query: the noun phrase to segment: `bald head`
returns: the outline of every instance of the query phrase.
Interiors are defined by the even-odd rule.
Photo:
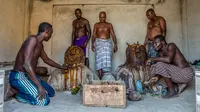
[[[102,11],[99,13],[99,16],[102,15],[106,16],[106,12]]]
[[[100,22],[105,22],[106,20],[106,12],[103,11],[99,13],[99,18]]]

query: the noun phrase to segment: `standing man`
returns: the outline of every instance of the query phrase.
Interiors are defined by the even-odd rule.
[[[82,17],[82,13],[81,9],[76,9],[75,12],[75,16],[76,14],[77,19],[73,21],[73,25],[72,38],[72,45],[76,45],[80,47],[84,50],[84,54],[86,58],[86,48],[88,43],[91,36],[91,32],[90,25],[88,20]],[[88,63],[89,65],[88,59],[86,59],[86,65],[89,66]]]
[[[98,70],[98,74],[100,79],[102,79],[102,76],[103,72],[111,72],[112,58],[112,54],[114,50],[114,53],[117,52],[118,48],[117,45],[117,41],[112,24],[107,22],[106,21],[106,13],[104,12],[100,12],[99,17],[100,22],[96,23],[94,26],[92,42],[92,49],[95,53],[96,51],[96,70]],[[113,48],[112,41],[110,38],[110,34],[111,35],[114,43],[114,49],[111,48]]]
[[[160,35],[164,35],[162,36],[166,37],[166,22],[164,18],[160,16],[157,16],[154,11],[153,9],[149,9],[146,11],[146,15],[147,17],[150,21],[148,22],[147,29],[147,33],[144,44],[145,46],[148,45],[148,58],[151,58],[158,57],[158,54],[153,44],[153,40],[155,36]]]
[[[53,29],[51,24],[44,22],[39,25],[37,35],[32,35],[27,38],[22,45],[16,57],[15,64],[13,70],[10,74],[9,81],[11,85],[11,87],[8,91],[8,96],[16,95],[17,100],[22,102],[29,103],[33,105],[38,105],[43,106],[48,105],[50,101],[49,97],[53,97],[55,93],[54,89],[49,85],[43,81],[36,75],[37,71],[40,71],[38,67],[38,59],[41,58],[47,64],[53,67],[55,67],[61,69],[66,69],[66,67],[60,65],[55,62],[48,57],[44,50],[43,43],[44,41],[48,41],[50,39],[53,32]]]

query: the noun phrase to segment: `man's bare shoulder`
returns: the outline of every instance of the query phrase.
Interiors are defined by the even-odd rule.
[[[165,21],[164,17],[160,16],[157,16],[159,21]]]
[[[32,35],[28,36],[26,40],[25,41],[25,42],[32,43],[33,44],[37,42],[37,39],[35,35]]]
[[[175,43],[168,43],[168,49],[174,49],[178,48]]]
[[[74,19],[72,23],[76,22],[77,20],[76,18],[75,21]]]
[[[87,22],[89,21],[87,19],[82,17],[82,19],[81,17],[82,21]]]
[[[102,22],[98,22],[94,24],[99,25],[102,24],[100,23]]]
[[[74,25],[77,21],[77,19],[73,20],[72,24]]]
[[[32,35],[28,36],[26,40],[37,40],[36,36],[35,35]]]
[[[102,23],[98,22],[94,24],[94,27],[97,27]]]
[[[112,23],[109,23],[107,22],[108,25],[112,26]]]
[[[149,21],[147,24],[148,26],[152,24],[152,21]]]
[[[106,25],[110,28],[112,28],[113,27],[112,23],[107,23]]]
[[[85,24],[89,24],[89,21],[87,19],[83,18],[83,21]]]

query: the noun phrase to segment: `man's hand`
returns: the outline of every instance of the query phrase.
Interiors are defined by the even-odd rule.
[[[66,70],[70,69],[69,68],[69,66],[68,66],[64,64],[63,64],[61,68],[61,69]]]
[[[144,45],[146,48],[147,43],[145,40]]]
[[[152,77],[149,81],[150,84],[158,82],[159,78],[158,76],[153,76],[155,77]]]
[[[147,60],[146,63],[147,66],[150,66],[152,62],[152,59],[151,58]]]
[[[94,42],[92,45],[92,50],[94,53],[96,49],[95,44]]]
[[[85,43],[80,47],[85,48],[86,48],[87,44]]]
[[[39,100],[46,99],[46,94],[48,94],[48,92],[41,86],[39,87],[38,88],[38,96],[36,97],[39,97]]]
[[[114,45],[114,53],[116,53],[118,49],[117,45]]]

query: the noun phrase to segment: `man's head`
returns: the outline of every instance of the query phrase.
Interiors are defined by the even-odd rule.
[[[77,8],[75,11],[75,14],[78,19],[80,19],[82,17],[82,13],[81,9]]]
[[[162,50],[164,47],[164,46],[166,43],[165,37],[161,35],[156,35],[158,36],[154,37],[154,41],[153,39],[155,50],[156,48],[156,51]]]
[[[38,34],[41,34],[42,33],[44,37],[44,40],[47,41],[51,38],[53,31],[52,25],[46,22],[43,22],[39,25],[38,30]]]
[[[106,20],[106,13],[103,11],[99,13],[99,18],[100,22],[105,22]]]
[[[153,20],[156,16],[156,15],[153,9],[149,9],[146,11],[146,15],[149,20]]]

